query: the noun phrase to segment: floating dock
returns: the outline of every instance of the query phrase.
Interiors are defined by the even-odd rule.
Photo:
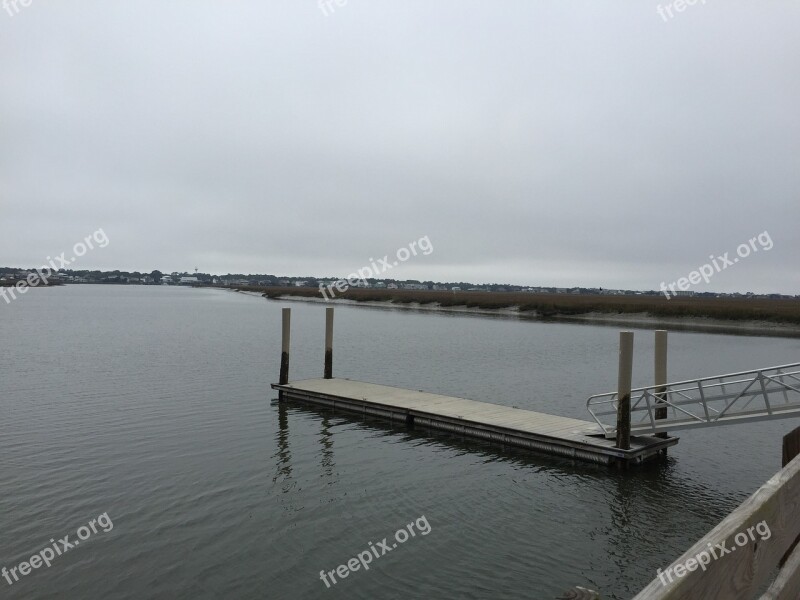
[[[629,449],[616,448],[614,439],[607,439],[603,431],[596,423],[478,401],[338,378],[318,378],[271,385],[279,391],[282,399],[309,403],[367,416],[381,417],[391,421],[399,421],[410,426],[427,427],[555,455],[603,464],[638,464],[660,455],[661,451],[679,442],[675,437],[662,438],[648,435],[631,436]]]

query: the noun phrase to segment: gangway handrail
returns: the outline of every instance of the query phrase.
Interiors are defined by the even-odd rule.
[[[631,430],[653,432],[722,424],[727,422],[800,416],[800,398],[791,402],[787,393],[792,392],[800,393],[800,387],[795,382],[800,380],[800,362],[685,380],[665,384],[642,386],[631,390],[630,416],[637,414],[638,421],[631,423]],[[590,396],[586,402],[587,410],[607,436],[613,435],[617,427],[603,423],[599,417],[615,414],[618,392],[609,392]],[[655,418],[653,412],[660,408],[667,409],[666,416]],[[771,393],[783,393],[783,401],[769,398]],[[746,410],[756,400],[755,409]],[[787,377],[794,385],[786,382]]]
[[[791,363],[783,365],[762,368],[745,371],[736,372],[724,375],[718,375],[691,379],[668,383],[663,386],[657,385],[650,385],[631,389],[632,396],[636,392],[644,391],[650,389],[654,389],[666,386],[674,386],[711,380],[750,374],[754,374],[759,372],[796,367],[800,367],[800,362],[796,363]],[[616,395],[616,391],[612,392],[608,392],[591,396],[587,401],[587,406],[592,398],[610,395]],[[738,382],[723,382],[716,385],[729,385]],[[783,373],[782,376],[789,376],[794,374]]]

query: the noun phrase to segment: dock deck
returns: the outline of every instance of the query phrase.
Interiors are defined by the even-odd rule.
[[[679,438],[660,438],[652,436],[632,436],[630,450],[616,449],[614,440],[607,439],[597,423],[472,400],[338,378],[319,378],[272,385],[286,399],[311,403],[360,414],[380,417],[416,426],[429,427],[551,454],[604,464],[637,464],[659,455],[660,451],[677,443]]]

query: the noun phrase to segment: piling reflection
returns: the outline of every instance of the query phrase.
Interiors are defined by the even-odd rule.
[[[322,447],[321,454],[321,464],[324,474],[328,480],[332,480],[334,476],[334,469],[333,436],[331,430],[331,426],[329,414],[324,414],[321,420],[321,424],[320,443]]]
[[[272,480],[274,484],[281,478],[282,480],[281,492],[285,494],[293,488],[292,476],[291,455],[289,443],[289,421],[288,408],[285,401],[277,402],[278,412],[278,432],[276,437],[277,445],[277,451],[273,456],[276,460],[276,472]]]
[[[322,407],[289,400],[280,402],[280,411],[286,411],[289,405],[295,419],[307,414],[320,428],[320,463],[326,476],[331,477],[335,476],[334,445],[335,434],[331,429],[340,420],[356,424],[360,428],[408,441],[413,444],[428,443],[432,445],[438,445],[485,457],[486,462],[500,461],[508,461],[533,467],[537,470],[550,470],[562,474],[584,474],[595,472],[601,477],[609,471],[606,466],[545,454],[541,454],[500,443],[465,437],[440,430],[416,426],[409,426],[399,422],[390,422],[376,417],[362,416],[348,412],[338,412]],[[283,422],[279,416],[279,424]]]

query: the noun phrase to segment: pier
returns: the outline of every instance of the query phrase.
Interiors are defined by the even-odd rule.
[[[633,331],[619,332],[619,361],[616,391],[591,396],[586,403],[587,411],[594,421],[576,419],[473,400],[333,377],[333,331],[334,309],[329,306],[326,310],[323,378],[289,381],[290,341],[290,308],[284,308],[282,314],[282,346],[279,382],[271,386],[279,392],[279,398],[318,405],[336,410],[401,422],[409,426],[435,429],[554,455],[604,464],[639,464],[665,453],[667,448],[679,442],[668,431],[798,417],[800,413],[800,362],[672,383],[667,383],[667,331],[655,331],[653,385],[632,390]]]
[[[466,436],[529,449],[549,454],[606,464],[619,463],[640,463],[659,454],[664,449],[677,443],[679,439],[672,437],[665,439],[648,435],[630,437],[630,449],[617,448],[614,440],[607,440],[600,426],[591,422],[472,400],[338,378],[320,378],[273,385],[286,399],[310,403],[365,416],[381,417],[391,421],[398,421],[410,426],[442,430]]]
[[[332,372],[333,338],[333,308],[326,308],[326,319],[324,355],[324,378],[289,381],[290,309],[284,307],[280,381],[271,387],[278,391],[280,399],[312,404],[359,415],[383,418],[417,428],[426,428],[450,432],[469,437],[527,449],[547,454],[609,465],[624,465],[639,464],[662,455],[667,448],[678,443],[678,438],[669,436],[622,434],[620,439],[609,439],[606,432],[598,423],[473,400],[333,377]],[[621,389],[630,389],[630,363],[632,359],[632,340],[628,343],[628,332],[624,332],[620,366]]]

